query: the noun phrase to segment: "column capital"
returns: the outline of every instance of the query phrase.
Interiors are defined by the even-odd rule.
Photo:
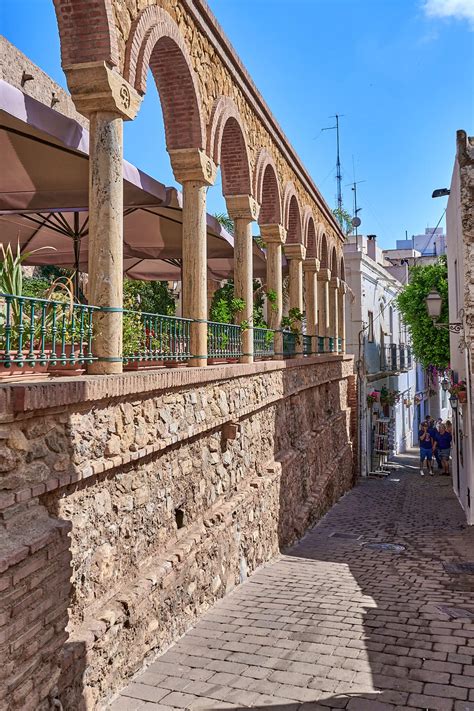
[[[284,251],[285,257],[290,260],[295,260],[304,261],[306,254],[306,248],[301,244],[285,244]]]
[[[319,270],[318,277],[318,281],[325,281],[329,282],[331,279],[331,272],[328,268],[323,268]]]
[[[261,235],[262,240],[267,244],[275,243],[274,244],[284,245],[286,240],[286,229],[282,225],[278,224],[268,224],[266,225],[261,225],[260,229]]]
[[[337,277],[332,277],[330,281],[330,287],[335,289],[339,289],[341,282],[341,280]]]
[[[303,271],[306,272],[312,272],[316,273],[319,272],[320,268],[320,260],[316,258],[306,258],[303,262]]]
[[[106,112],[115,113],[124,120],[133,120],[137,114],[143,97],[117,72],[113,70],[104,62],[98,61],[71,65],[64,68],[67,78],[68,87],[77,110],[87,118],[94,112]]]
[[[346,294],[347,292],[348,286],[347,288],[347,283],[341,280],[340,279],[339,290],[341,294]]]
[[[175,179],[181,184],[187,181],[194,182],[199,182],[209,186],[214,184],[217,171],[217,167],[209,156],[203,150],[196,148],[190,148],[186,149],[182,149],[168,150]]]
[[[233,219],[248,219],[252,221],[257,220],[260,212],[260,206],[251,195],[234,195],[225,197],[228,215]]]

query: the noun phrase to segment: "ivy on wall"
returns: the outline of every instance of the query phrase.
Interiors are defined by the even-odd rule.
[[[428,315],[425,300],[430,291],[437,290],[442,298],[442,308],[439,323],[445,323],[449,322],[448,295],[448,273],[446,256],[441,256],[435,264],[425,265],[416,265],[410,268],[410,279],[397,298],[397,304],[402,316],[410,331],[414,355],[417,360],[425,367],[433,366],[443,369],[447,367],[450,361],[449,334],[448,330],[440,328],[435,328],[431,319]]]

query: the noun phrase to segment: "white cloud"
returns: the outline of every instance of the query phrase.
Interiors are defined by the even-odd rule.
[[[425,0],[423,8],[428,17],[453,18],[460,20],[467,20],[474,30],[474,0]]]

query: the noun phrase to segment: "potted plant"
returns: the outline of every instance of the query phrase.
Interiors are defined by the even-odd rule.
[[[379,392],[374,390],[375,391],[373,391],[367,395],[367,407],[372,408],[375,403],[378,402],[379,396]]]
[[[461,380],[451,386],[450,391],[451,395],[454,395],[459,401],[459,402],[463,403],[467,402],[467,389],[465,381]]]
[[[10,244],[5,247],[1,244],[0,284],[0,379],[7,379],[24,375],[46,374],[48,367],[49,354],[45,341],[45,324],[43,316],[43,307],[35,311],[37,304],[34,299],[30,299],[23,294],[23,276],[22,265],[36,250],[22,254],[18,242],[15,256]]]

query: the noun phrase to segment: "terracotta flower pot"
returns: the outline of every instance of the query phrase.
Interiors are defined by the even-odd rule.
[[[5,363],[0,362],[0,381],[6,381],[13,378],[29,377],[39,375],[46,375],[48,371],[48,364],[47,360],[44,364],[39,363],[38,360],[40,354],[40,350],[35,350],[33,353],[36,362],[30,363],[25,359],[22,365],[18,363],[10,363],[8,367],[6,367]],[[0,350],[0,361],[5,360],[5,352]],[[47,357],[49,358],[49,352],[45,351]]]
[[[61,356],[63,352],[62,346],[57,343],[54,350],[55,352],[56,363],[49,363],[48,370],[52,375],[59,376],[75,376],[83,374],[86,368],[84,363],[77,362],[73,363],[68,361],[65,363],[61,363]],[[67,360],[72,357],[72,344],[65,344],[64,352]],[[52,350],[52,346],[48,347]]]

